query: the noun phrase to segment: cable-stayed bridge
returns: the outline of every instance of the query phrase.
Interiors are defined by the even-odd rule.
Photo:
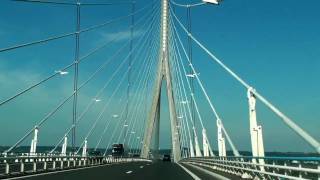
[[[41,46],[70,37],[74,43],[73,56],[69,63],[56,69],[44,67],[52,72],[38,80],[0,100],[0,108],[4,108],[24,97],[30,96],[37,97],[37,89],[47,86],[53,80],[71,77],[73,88],[55,104],[43,104],[51,107],[39,120],[26,123],[31,127],[20,136],[14,137],[15,143],[5,146],[0,158],[0,178],[17,179],[23,178],[32,179],[200,179],[320,179],[320,142],[256,89],[220,59],[193,34],[191,24],[191,8],[209,6],[213,8],[220,3],[216,0],[206,0],[192,4],[181,4],[172,0],[157,0],[149,1],[142,7],[137,7],[136,2],[132,1],[95,2],[36,0],[16,0],[6,2],[16,6],[29,5],[64,7],[75,11],[75,27],[72,31],[6,47],[0,49],[1,54],[20,53],[22,49],[37,46]],[[203,54],[208,55],[212,61],[206,63],[214,63],[244,88],[244,97],[248,102],[246,107],[249,117],[247,126],[250,134],[251,154],[244,154],[240,151],[229,132],[237,131],[224,125],[225,120],[220,114],[215,103],[213,95],[209,93],[205,82],[200,75],[201,68],[194,66],[192,47],[197,46]],[[314,150],[314,155],[298,157],[287,154],[276,156],[267,155],[264,146],[264,138],[262,128],[257,117],[256,100],[267,108]],[[85,27],[81,26],[84,8],[102,8],[107,6],[115,7],[122,6],[130,7],[128,14],[112,18],[104,22]],[[170,152],[172,163],[162,162],[162,152],[159,147],[160,135],[161,109],[163,103],[167,103],[169,117],[171,146]],[[86,46],[81,40],[89,33],[121,23],[126,23],[119,31],[82,55],[81,48]],[[54,144],[42,143],[47,140],[44,134],[49,123],[57,119],[56,115],[67,107],[72,107],[71,116],[65,118],[58,130],[50,129],[50,132],[58,131]],[[209,111],[215,118],[211,126],[206,125],[202,108],[203,101],[199,101],[197,94],[201,94]],[[94,90],[92,97],[82,99],[81,95],[99,76],[104,78],[97,83],[100,87]],[[99,53],[105,54],[104,59],[93,68],[86,65],[86,61],[94,61]],[[114,144],[122,144],[126,152],[115,156],[112,148]],[[187,11],[187,23],[183,23],[183,18],[176,13],[177,7]],[[85,80],[80,77],[87,67],[94,69]],[[94,114],[93,118],[86,118],[90,113]],[[79,104],[86,100],[84,107]],[[1,117],[2,124],[7,122]],[[217,135],[210,134],[212,129]],[[114,48],[113,44],[121,44]],[[83,121],[87,121],[83,129]],[[123,27],[128,31],[122,32]],[[61,127],[65,127],[61,133]]]

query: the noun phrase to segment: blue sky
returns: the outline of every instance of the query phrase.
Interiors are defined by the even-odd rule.
[[[211,51],[244,79],[312,135],[319,140],[320,113],[318,108],[320,101],[319,93],[320,61],[320,26],[318,22],[320,15],[320,1],[310,0],[306,3],[296,0],[285,0],[274,3],[266,0],[245,0],[239,1],[225,0],[218,6],[204,6],[192,8],[192,33]],[[0,48],[44,38],[54,35],[74,31],[75,23],[75,12],[73,7],[28,4],[2,0],[0,8]],[[74,38],[70,37],[64,39],[51,42],[41,46],[34,46],[13,51],[0,53],[0,84],[1,88],[0,99],[7,97],[50,74],[55,70],[72,62],[74,54]],[[246,90],[216,64],[198,47],[194,43],[193,48],[193,56],[194,64],[203,82],[236,146],[241,150],[250,150],[248,110],[246,95]],[[72,92],[72,70],[69,75],[62,78],[56,78],[5,106],[0,107],[1,126],[0,137],[0,144],[7,145],[12,144],[37,122],[53,107],[66,96]],[[257,103],[258,123],[262,125],[265,139],[265,148],[269,151],[314,151],[288,128],[271,112],[263,104]],[[130,23],[129,19],[120,23],[85,34],[81,37],[80,54],[83,55],[119,33],[123,38],[116,42],[110,49],[115,50],[128,40],[128,27]],[[86,7],[82,9],[82,18],[81,27],[86,27],[103,22],[112,18],[130,13],[130,6],[123,5],[115,7]],[[62,136],[64,129],[70,125],[72,112],[71,103],[67,103],[66,107],[44,126],[42,144],[46,145],[57,141],[56,136]],[[196,85],[196,94],[213,147],[216,149],[216,141],[215,120],[203,96]],[[80,93],[79,109],[83,109],[86,103],[95,93],[117,65],[111,65],[100,76]],[[80,67],[80,82],[84,81],[110,54],[107,50],[94,56]],[[163,111],[161,129],[161,148],[170,147],[169,125],[166,105],[163,105]],[[93,119],[99,111],[99,108],[91,110],[83,124],[79,126],[79,136],[83,137]],[[176,12],[181,21],[186,23],[186,9],[176,7]],[[122,106],[112,106],[109,110],[111,114],[120,112]],[[150,1],[137,0],[137,8]],[[124,86],[112,103],[117,103],[123,91]],[[141,28],[137,32],[136,39],[144,32]],[[185,34],[180,30],[181,37],[186,38]],[[175,0],[181,4],[187,1]],[[96,136],[100,133],[99,126]],[[114,82],[111,86],[116,87]],[[107,91],[106,96],[111,93]],[[139,14],[137,18],[143,15]]]

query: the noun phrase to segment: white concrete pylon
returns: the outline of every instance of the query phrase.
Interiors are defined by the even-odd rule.
[[[32,140],[31,141],[30,151],[30,155],[35,155],[36,153],[37,142],[38,136],[38,129],[39,128],[35,127],[34,132],[34,136]]]
[[[207,131],[205,129],[205,133],[206,141],[208,146],[209,154],[208,156],[212,156],[211,157],[215,156],[212,150],[209,140],[207,135]]]
[[[195,132],[194,140],[195,138],[195,156],[198,157],[202,157],[202,155],[199,145],[197,134]]]
[[[192,141],[192,139],[190,139],[190,157],[195,157],[194,149]]]
[[[62,156],[66,156],[67,144],[67,139],[68,139],[66,135],[64,138],[64,142],[62,146],[61,155]]]
[[[85,139],[85,140],[82,152],[82,157],[86,157],[87,155],[87,139]]]
[[[205,128],[202,129],[203,143],[203,156],[208,157],[209,155],[209,146],[207,137],[206,130]]]
[[[222,133],[222,129],[221,120],[219,119],[217,119],[217,129],[218,137],[217,135],[218,139],[218,146],[219,156],[226,156],[226,153],[225,140]]]
[[[34,151],[34,140],[32,138],[30,148],[30,155],[33,155]]]
[[[159,61],[157,69],[157,73],[154,84],[154,89],[153,91],[151,107],[148,114],[148,121],[146,124],[143,142],[144,145],[141,151],[141,157],[145,158],[149,158],[150,147],[152,134],[154,130],[154,123],[156,119],[157,113],[157,108],[161,98],[161,92],[162,82],[166,81],[166,87],[169,109],[170,124],[171,130],[172,150],[173,158],[174,162],[178,162],[181,158],[180,140],[179,135],[176,139],[176,133],[179,133],[177,126],[177,119],[176,110],[173,91],[172,84],[171,73],[169,61],[168,46],[168,20],[169,14],[168,0],[161,0],[161,17],[160,48]]]
[[[256,100],[255,96],[253,92],[255,91],[254,89],[250,87],[247,92],[247,94],[249,105],[249,110],[250,130],[251,141],[252,151],[252,156],[255,157],[264,157],[264,149],[262,131],[262,126],[260,126],[257,124],[256,113],[256,107],[255,109],[256,104]],[[264,160],[263,159],[259,159],[259,163],[262,164],[264,164]],[[257,160],[253,159],[253,163],[256,163],[256,161]]]

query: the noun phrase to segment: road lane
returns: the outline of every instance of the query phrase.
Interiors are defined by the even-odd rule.
[[[181,163],[181,165],[182,165],[192,172],[196,175],[203,180],[209,180],[224,179],[241,180],[241,178],[237,176],[232,174],[228,174],[220,171],[214,170],[210,168],[201,166],[198,166],[192,165],[188,163]],[[201,167],[200,169],[198,168]],[[220,176],[221,178],[218,177]]]
[[[98,179],[96,180],[102,179],[102,180],[106,179],[110,180],[111,179],[130,179],[131,174],[127,174],[126,172],[131,171],[133,173],[141,169],[140,166],[148,163],[141,162],[135,163],[124,163],[122,164],[104,165],[96,167],[92,167],[81,169],[76,169],[63,171],[59,171],[48,174],[38,174],[31,177],[21,178],[19,179],[30,180],[44,180],[42,179],[51,180],[81,180]]]
[[[159,162],[149,163],[139,171],[138,170],[135,174],[134,171],[131,178],[130,176],[130,180],[180,180],[193,180],[193,178],[187,173],[178,165],[174,163],[158,161]]]
[[[51,172],[47,174],[37,174],[27,177],[23,177],[15,178],[13,179],[36,180],[94,180],[131,180],[192,180],[196,180],[191,175],[177,164],[174,163],[158,161],[159,162],[138,162],[126,163],[107,165],[103,165],[96,167],[89,167],[82,169],[73,169],[62,171]],[[203,173],[198,170],[187,165],[184,165],[187,169],[203,180],[215,180],[215,178]]]

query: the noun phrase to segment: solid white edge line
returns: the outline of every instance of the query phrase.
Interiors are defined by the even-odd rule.
[[[200,178],[196,175],[181,164],[180,163],[176,163],[186,172],[195,180],[201,180],[201,178]]]
[[[201,167],[194,165],[190,163],[184,163],[187,164],[192,167],[200,171],[202,171],[202,172],[214,177],[215,178],[219,179],[220,180],[231,180],[228,178],[223,176],[216,173],[210,171]]]
[[[80,168],[72,169],[63,170],[59,170],[51,172],[43,173],[36,174],[23,176],[8,178],[7,179],[7,180],[11,180],[20,179],[32,177],[41,176],[47,175],[60,173],[73,171],[87,169],[98,167],[111,165],[113,164],[101,164],[103,165],[92,166]]]

